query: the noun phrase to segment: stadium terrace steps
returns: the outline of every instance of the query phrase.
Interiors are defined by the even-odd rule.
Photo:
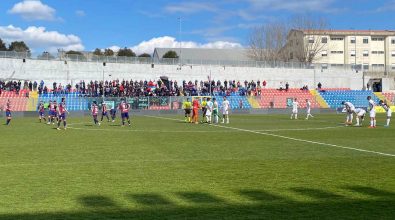
[[[242,96],[235,94],[231,94],[233,95],[227,96],[227,100],[231,103],[230,104],[231,109],[251,109],[251,106],[246,96]],[[223,96],[220,96],[218,95],[213,97],[217,98],[216,99],[220,107],[221,107],[223,100]]]
[[[28,99],[29,94],[28,90],[20,90],[18,93],[14,91],[2,91],[0,98],[0,106],[2,107],[6,105],[7,100],[10,100],[11,102],[11,110],[14,111],[27,111],[28,101],[29,97]]]
[[[250,104],[252,108],[261,108],[260,104],[259,103],[256,99],[257,98],[253,96],[249,96],[248,98],[247,96],[247,99]]]
[[[313,108],[319,108],[320,106],[315,99],[315,97],[308,91],[306,91],[298,89],[289,89],[288,91],[282,90],[282,91],[275,89],[262,89],[261,95],[260,104],[262,108],[287,108],[287,101],[291,101],[288,99],[292,99],[297,98],[299,103],[300,108],[305,108],[306,104],[305,100],[308,99],[310,100],[312,109]]]
[[[352,103],[357,107],[367,107],[368,105],[367,96],[371,96],[376,103],[378,103],[379,99],[372,91],[356,90],[321,90],[320,93],[321,95],[331,108],[339,108],[343,107],[342,102],[344,101],[348,101]]]
[[[393,100],[394,102],[394,93],[386,93],[376,92],[374,93],[380,100],[384,100],[391,105],[394,105]]]
[[[329,106],[326,102],[322,97],[318,91],[316,90],[310,90],[310,92],[313,96],[317,102],[319,104],[321,108],[329,108]]]

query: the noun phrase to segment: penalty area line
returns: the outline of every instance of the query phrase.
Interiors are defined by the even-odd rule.
[[[210,124],[210,126],[229,129],[246,132],[257,134],[285,139],[300,142],[319,145],[332,147],[344,149],[356,151],[365,153],[369,153],[384,156],[395,157],[395,154],[392,154],[375,151],[367,150],[358,148],[342,146],[340,145],[331,144],[320,142],[302,139],[298,138],[294,138],[286,136],[275,134],[257,131],[239,128],[233,127],[225,126],[214,124]],[[170,118],[154,116],[145,116],[148,117],[156,118],[160,119],[178,121],[182,121],[182,120]]]

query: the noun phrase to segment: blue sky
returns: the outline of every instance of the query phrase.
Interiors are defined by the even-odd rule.
[[[138,53],[147,52],[151,53],[154,47],[176,47],[180,39],[178,35],[179,23],[177,18],[182,17],[182,39],[184,47],[206,47],[211,48],[238,47],[248,45],[248,35],[254,26],[290,17],[294,15],[307,13],[314,17],[323,17],[327,19],[332,29],[395,29],[395,0],[257,0],[192,0],[186,1],[174,0],[31,0],[1,0],[0,9],[0,37],[7,42],[15,40],[23,40],[27,42],[33,51],[37,53],[45,50],[54,52],[58,48],[81,50],[93,50],[97,48],[107,48],[130,47]]]

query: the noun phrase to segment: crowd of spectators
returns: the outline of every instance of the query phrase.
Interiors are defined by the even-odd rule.
[[[6,81],[0,81],[0,95],[3,90],[15,92],[19,94],[21,90],[29,92],[30,91],[37,91],[40,95],[52,93],[55,95],[63,95],[73,92],[77,92],[80,96],[87,97],[96,97],[100,96],[113,97],[129,97],[152,96],[201,96],[213,94],[215,93],[221,95],[229,95],[232,93],[237,93],[243,96],[256,96],[261,95],[261,89],[266,87],[266,81],[243,81],[232,80],[216,81],[212,80],[202,81],[187,81],[185,80],[180,83],[176,81],[160,79],[156,81],[150,80],[149,81],[145,80],[136,81],[131,80],[91,81],[87,81],[81,80],[73,86],[72,84],[62,85],[61,83],[53,82],[52,85],[47,85],[42,79],[39,83],[36,81],[23,81],[18,80]]]

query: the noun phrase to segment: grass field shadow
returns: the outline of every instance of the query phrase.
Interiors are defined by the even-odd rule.
[[[176,219],[290,219],[395,219],[395,193],[375,188],[362,186],[347,186],[341,188],[353,193],[366,195],[368,199],[355,199],[342,197],[331,192],[303,187],[291,188],[287,190],[315,200],[293,200],[259,189],[242,189],[234,191],[237,195],[247,199],[255,203],[237,203],[227,202],[215,195],[205,192],[175,192],[174,195],[185,201],[189,205],[177,205],[162,195],[154,193],[135,194],[131,193],[125,194],[126,199],[132,203],[144,206],[139,208],[130,208],[124,205],[119,205],[111,198],[99,195],[87,195],[77,198],[77,202],[82,206],[80,210],[67,212],[4,214],[0,214],[0,219],[40,220],[55,219],[82,219],[87,220],[100,219]]]

